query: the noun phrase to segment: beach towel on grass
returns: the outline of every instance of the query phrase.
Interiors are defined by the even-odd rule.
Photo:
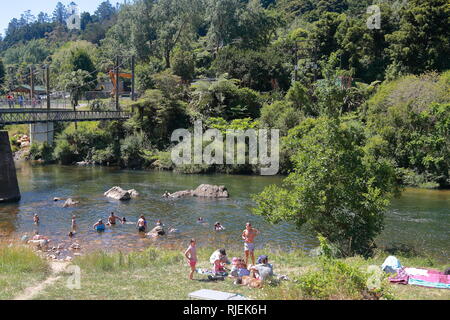
[[[214,272],[214,270],[206,269],[196,269],[197,273],[205,275],[218,276],[226,276],[228,275],[227,272]]]
[[[426,270],[428,271],[427,275],[417,274],[410,274],[409,277],[408,284],[435,288],[446,289],[450,289],[450,275],[445,275],[444,273],[434,270]]]
[[[445,275],[444,273],[437,270],[428,269],[406,268],[401,268],[394,277],[390,277],[389,280],[390,282],[400,284],[406,284],[422,286],[434,288],[450,289],[450,275]]]

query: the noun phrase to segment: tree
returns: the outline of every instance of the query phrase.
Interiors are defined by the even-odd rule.
[[[381,143],[378,139],[367,140],[364,135],[364,130],[359,123],[344,122],[336,118],[307,119],[299,126],[291,130],[286,143],[296,151],[292,159],[294,166],[293,170],[283,182],[282,186],[268,186],[261,194],[254,196],[258,205],[254,212],[267,218],[270,222],[291,221],[300,226],[307,224],[318,234],[322,235],[339,248],[345,256],[356,254],[369,255],[373,246],[373,240],[382,231],[384,223],[384,214],[390,199],[397,191],[395,171],[391,163],[381,157],[377,150]]]
[[[63,74],[58,78],[58,88],[66,92],[69,92],[71,97],[71,101],[74,111],[76,111],[76,107],[84,92],[88,91],[90,87],[90,83],[89,82],[90,76],[88,72],[84,70],[78,69],[78,70]]]
[[[200,21],[200,16],[203,8],[201,0],[161,0],[157,2],[152,11],[153,21],[155,22],[157,35],[157,40],[158,46],[161,52],[167,68],[171,68],[171,57],[173,49],[174,49],[184,36],[195,31]]]
[[[103,1],[98,7],[94,13],[95,17],[97,18],[99,22],[102,22],[106,20],[110,20],[116,13],[115,9],[111,4],[109,0],[105,1]]]
[[[53,12],[53,21],[64,25],[67,18],[68,18],[68,14],[67,9],[61,2],[58,2],[54,11]]]
[[[174,74],[179,76],[186,82],[191,80],[194,78],[195,68],[195,61],[193,56],[191,52],[180,50],[176,50],[173,56],[172,69]]]
[[[448,58],[450,55],[450,31],[447,23],[450,18],[450,8],[447,0],[411,0],[403,13],[399,30],[394,32],[386,37],[390,44],[388,52],[392,60],[392,64],[389,71],[392,77],[399,74],[405,74],[409,73],[418,74],[428,71],[442,71],[450,68],[450,61]]]
[[[211,0],[208,2],[207,13],[208,19],[210,24],[208,32],[208,37],[210,45],[217,53],[220,48],[229,44],[239,37],[239,19],[240,13],[243,9],[243,3],[239,0]]]
[[[89,81],[88,87],[91,89],[95,88],[97,84],[97,75],[98,73],[89,55],[86,51],[80,49],[74,52],[73,52],[69,62],[71,71],[75,71],[82,70],[88,72],[89,76],[87,77],[88,83]]]
[[[433,73],[417,76],[405,76],[391,82],[383,83],[378,90],[366,104],[367,109],[364,114],[369,132],[373,135],[381,135],[387,142],[387,153],[395,162],[402,174],[403,183],[407,185],[427,187],[438,187],[445,188],[450,186],[450,127],[450,99],[448,94],[450,90],[450,71],[440,75]]]

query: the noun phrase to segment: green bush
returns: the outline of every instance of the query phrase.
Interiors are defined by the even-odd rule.
[[[30,151],[30,159],[33,160],[42,160],[46,163],[50,163],[54,160],[53,153],[53,147],[46,142],[45,142],[41,144],[37,143],[33,143],[31,146]]]
[[[379,274],[374,274],[368,271],[362,271],[356,267],[352,266],[341,260],[324,257],[320,259],[319,270],[308,273],[296,279],[298,282],[298,287],[302,292],[303,297],[308,299],[336,299],[361,300],[363,299],[376,300],[381,298],[386,299],[392,299],[393,297],[389,290],[385,274],[380,270]],[[378,286],[372,287],[370,285],[373,281],[370,277],[380,277],[374,281],[379,281]]]

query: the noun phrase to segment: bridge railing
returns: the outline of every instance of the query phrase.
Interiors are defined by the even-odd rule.
[[[25,99],[27,100],[20,100],[16,98],[11,100],[5,99],[0,99],[0,109],[25,109],[23,108],[30,109],[47,109],[47,103],[46,99],[34,100]],[[61,98],[59,99],[51,98],[51,109],[66,109],[71,108],[70,100],[65,99]]]
[[[121,111],[83,111],[53,110],[49,111],[39,110],[29,110],[22,112],[9,110],[0,112],[0,125],[21,124],[43,123],[48,122],[75,122],[90,121],[113,120],[125,120],[131,117],[130,113]]]

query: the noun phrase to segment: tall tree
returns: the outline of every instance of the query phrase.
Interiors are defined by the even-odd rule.
[[[157,33],[157,42],[168,69],[171,65],[171,57],[173,50],[180,42],[184,36],[194,33],[194,32],[199,24],[202,10],[202,0],[160,0],[155,4],[153,11],[153,20],[155,21]]]
[[[65,22],[68,16],[67,8],[60,2],[58,2],[54,11],[53,12],[53,21],[58,23],[61,24],[65,24]]]
[[[391,164],[376,151],[376,143],[366,140],[363,127],[358,123],[344,123],[336,118],[307,119],[299,126],[291,130],[286,143],[297,151],[292,158],[294,169],[284,181],[282,188],[275,185],[268,187],[259,195],[255,197],[258,205],[254,212],[265,217],[272,222],[291,221],[300,226],[307,224],[317,233],[325,237],[339,248],[344,256],[356,254],[367,255],[371,253],[375,237],[384,229],[384,214],[391,198],[397,191],[395,170]]]
[[[448,22],[450,19],[450,7],[447,0],[410,0],[403,12],[400,29],[385,37],[390,43],[389,51],[392,61],[390,72],[394,75],[398,74],[411,73],[418,74],[428,70],[433,70],[442,71],[450,68],[450,28],[448,28]]]
[[[103,1],[98,7],[94,13],[95,17],[100,21],[98,22],[102,22],[106,20],[110,20],[116,13],[116,9],[112,6],[109,0],[105,1]]]

